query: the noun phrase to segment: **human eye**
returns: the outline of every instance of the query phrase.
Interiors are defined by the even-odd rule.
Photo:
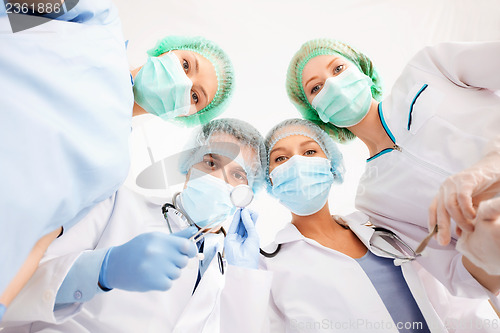
[[[276,163],[280,163],[286,161],[287,157],[285,156],[280,156],[276,158],[275,161]]]
[[[213,158],[209,156],[205,156],[203,161],[205,166],[209,169],[211,170],[215,170],[218,169],[218,165],[217,163]]]
[[[311,93],[312,94],[314,94],[320,91],[322,87],[322,85],[320,84],[315,85],[313,88],[312,86]]]
[[[345,66],[342,64],[339,65],[334,68],[334,74],[338,74],[342,72],[343,71]]]
[[[184,59],[183,62],[182,66],[185,72],[187,73],[189,69],[189,65],[188,61]]]
[[[246,173],[236,171],[238,172],[234,172],[233,175],[234,179],[241,183],[248,183]]]
[[[194,103],[195,104],[197,104],[199,102],[199,98],[197,93],[195,91],[191,91],[191,96]]]
[[[304,153],[304,156],[308,156],[316,154],[316,150],[312,149],[308,150]]]

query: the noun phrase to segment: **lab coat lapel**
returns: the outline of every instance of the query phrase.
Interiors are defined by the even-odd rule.
[[[194,293],[190,298],[173,332],[178,333],[205,332],[220,332],[220,298],[225,282],[225,275],[222,274],[219,268],[218,252],[222,254],[224,238],[221,234],[217,245],[217,249],[215,254],[208,267],[202,277]],[[193,282],[192,288],[195,287]]]
[[[412,261],[401,264],[401,266],[404,277],[410,290],[428,325],[433,333],[438,332],[449,332],[433,307],[422,284],[417,272],[417,269],[422,269],[418,263]]]
[[[425,290],[418,276],[417,271],[419,264],[413,261],[406,262],[401,265],[404,277],[423,315],[429,326],[433,328],[431,332],[447,332],[445,327],[432,306],[428,298]],[[369,217],[365,214],[361,212],[355,212],[343,218],[348,224],[351,229],[358,237],[368,249],[371,249],[370,240],[374,232],[373,228],[367,225],[369,221]]]
[[[357,212],[352,213],[342,218],[347,222],[349,227],[357,236],[363,243],[368,249],[371,249],[370,240],[374,232],[373,228],[366,225],[370,221],[368,216],[361,212],[357,211]]]

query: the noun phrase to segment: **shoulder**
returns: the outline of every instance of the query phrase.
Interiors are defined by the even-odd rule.
[[[118,11],[114,4],[109,0],[80,0],[73,6],[66,4],[66,13],[57,18],[57,20],[66,21],[76,23],[96,25],[108,25],[118,21],[119,20]]]

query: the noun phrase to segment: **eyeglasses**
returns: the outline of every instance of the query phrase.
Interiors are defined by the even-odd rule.
[[[379,256],[386,257],[388,256],[395,259],[395,265],[400,265],[406,262],[414,260],[421,255],[415,251],[405,242],[393,232],[387,229],[380,227],[373,227],[374,232],[370,240],[371,249],[374,254]]]

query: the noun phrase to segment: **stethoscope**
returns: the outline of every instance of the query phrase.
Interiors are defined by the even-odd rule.
[[[180,197],[181,192],[176,192],[172,198],[172,203],[165,203],[162,207],[162,213],[167,223],[170,232],[172,233],[172,229],[170,221],[171,216],[175,216],[183,221],[186,226],[195,226],[199,229],[197,233],[190,238],[191,241],[197,242],[204,238],[208,234],[220,228],[223,230],[221,225],[224,221],[224,219],[217,217],[212,220],[208,225],[202,226],[197,225],[189,216],[185,211],[182,205],[182,200]],[[248,206],[252,202],[254,195],[252,189],[247,185],[241,184],[234,187],[230,192],[230,199],[234,206],[240,209]],[[223,231],[224,235],[225,231]]]
[[[162,207],[162,213],[166,221],[170,233],[173,233],[170,221],[170,217],[174,217],[184,222],[184,226],[189,227],[187,226],[197,225],[190,219],[189,215],[185,212],[179,199],[180,192],[173,194],[172,203],[165,203]],[[235,206],[239,208],[243,208],[249,205],[253,200],[254,194],[250,186],[243,184],[241,184],[234,187],[230,192],[230,199]],[[216,230],[222,222],[212,226],[208,231],[206,228],[197,227],[200,229],[194,237],[199,236],[198,240],[204,237],[204,235]],[[149,157],[152,165],[155,165],[155,160],[153,157],[152,150],[145,130],[142,129]],[[280,243],[273,253],[267,253],[260,249],[260,253],[264,256],[270,258],[275,256],[279,251],[281,247]],[[222,232],[226,237],[226,232],[222,226],[217,233]],[[226,183],[228,183],[226,172],[222,169]],[[164,166],[162,165],[163,174],[165,174]],[[220,263],[223,258],[219,258]]]
[[[172,233],[172,229],[170,219],[174,217],[183,221],[186,226],[191,226],[193,225],[199,228],[198,232],[189,239],[196,243],[212,232],[223,233],[224,237],[226,236],[226,231],[221,225],[224,219],[215,218],[213,222],[206,226],[202,227],[198,226],[189,216],[182,207],[182,202],[179,191],[172,196],[172,203],[165,203],[162,207],[162,213],[167,223],[170,233]],[[233,204],[238,208],[243,208],[249,205],[253,199],[254,195],[252,189],[247,185],[242,184],[233,188],[230,193],[230,198]],[[224,253],[224,249],[222,252],[217,252],[219,269],[222,275],[225,273],[226,262]],[[200,260],[204,259],[203,253],[198,253],[196,257]]]

